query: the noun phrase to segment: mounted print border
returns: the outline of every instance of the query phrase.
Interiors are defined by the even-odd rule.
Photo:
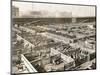
[[[42,73],[57,72],[74,71],[91,70],[95,70],[96,68],[96,42],[96,17],[97,9],[96,5],[90,5],[76,4],[58,3],[46,2],[28,1],[12,0],[11,3],[11,74],[27,74]]]

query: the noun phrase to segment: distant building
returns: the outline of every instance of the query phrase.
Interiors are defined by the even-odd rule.
[[[31,11],[30,14],[30,16],[37,17],[38,17],[42,16],[42,12],[40,11]]]
[[[76,22],[76,18],[74,17],[72,17],[72,23],[75,23]]]
[[[12,6],[12,17],[18,17],[19,15],[19,8],[14,6]]]
[[[43,11],[37,11],[33,10],[35,11],[30,11],[30,13],[29,14],[25,14],[22,16],[26,17],[24,16],[31,17],[52,17],[55,18],[53,17],[60,18],[71,18],[72,16],[72,12],[54,12],[50,11],[50,12],[42,10]]]
[[[70,12],[59,12],[58,15],[59,17],[70,18],[72,17],[72,13]]]

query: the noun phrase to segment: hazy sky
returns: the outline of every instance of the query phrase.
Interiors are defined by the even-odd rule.
[[[19,7],[20,13],[21,14],[28,14],[29,11],[36,10],[42,10],[50,12],[53,12],[53,15],[57,13],[57,12],[61,12],[65,11],[68,12],[72,12],[72,15],[75,16],[95,16],[95,7],[93,6],[82,6],[72,5],[68,5],[54,4],[38,3],[24,2],[23,2],[14,2],[11,4],[17,7]]]

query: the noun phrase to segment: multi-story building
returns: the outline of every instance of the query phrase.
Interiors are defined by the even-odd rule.
[[[18,17],[19,15],[19,8],[14,6],[12,6],[12,17]]]

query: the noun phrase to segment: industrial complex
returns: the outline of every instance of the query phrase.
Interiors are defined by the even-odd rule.
[[[35,73],[40,72],[38,73],[61,71],[70,71],[83,70],[87,70],[96,69],[96,17],[94,16],[74,17],[70,14],[72,16],[65,17],[51,17],[53,18],[45,17],[38,17],[28,16],[30,17],[23,16],[19,17],[18,14],[18,8],[14,6],[13,11],[12,21],[12,25],[11,30],[12,28],[11,35],[12,33],[11,37],[12,41],[11,40],[12,46],[11,45],[12,63],[12,73]],[[15,12],[17,13],[14,13]]]

